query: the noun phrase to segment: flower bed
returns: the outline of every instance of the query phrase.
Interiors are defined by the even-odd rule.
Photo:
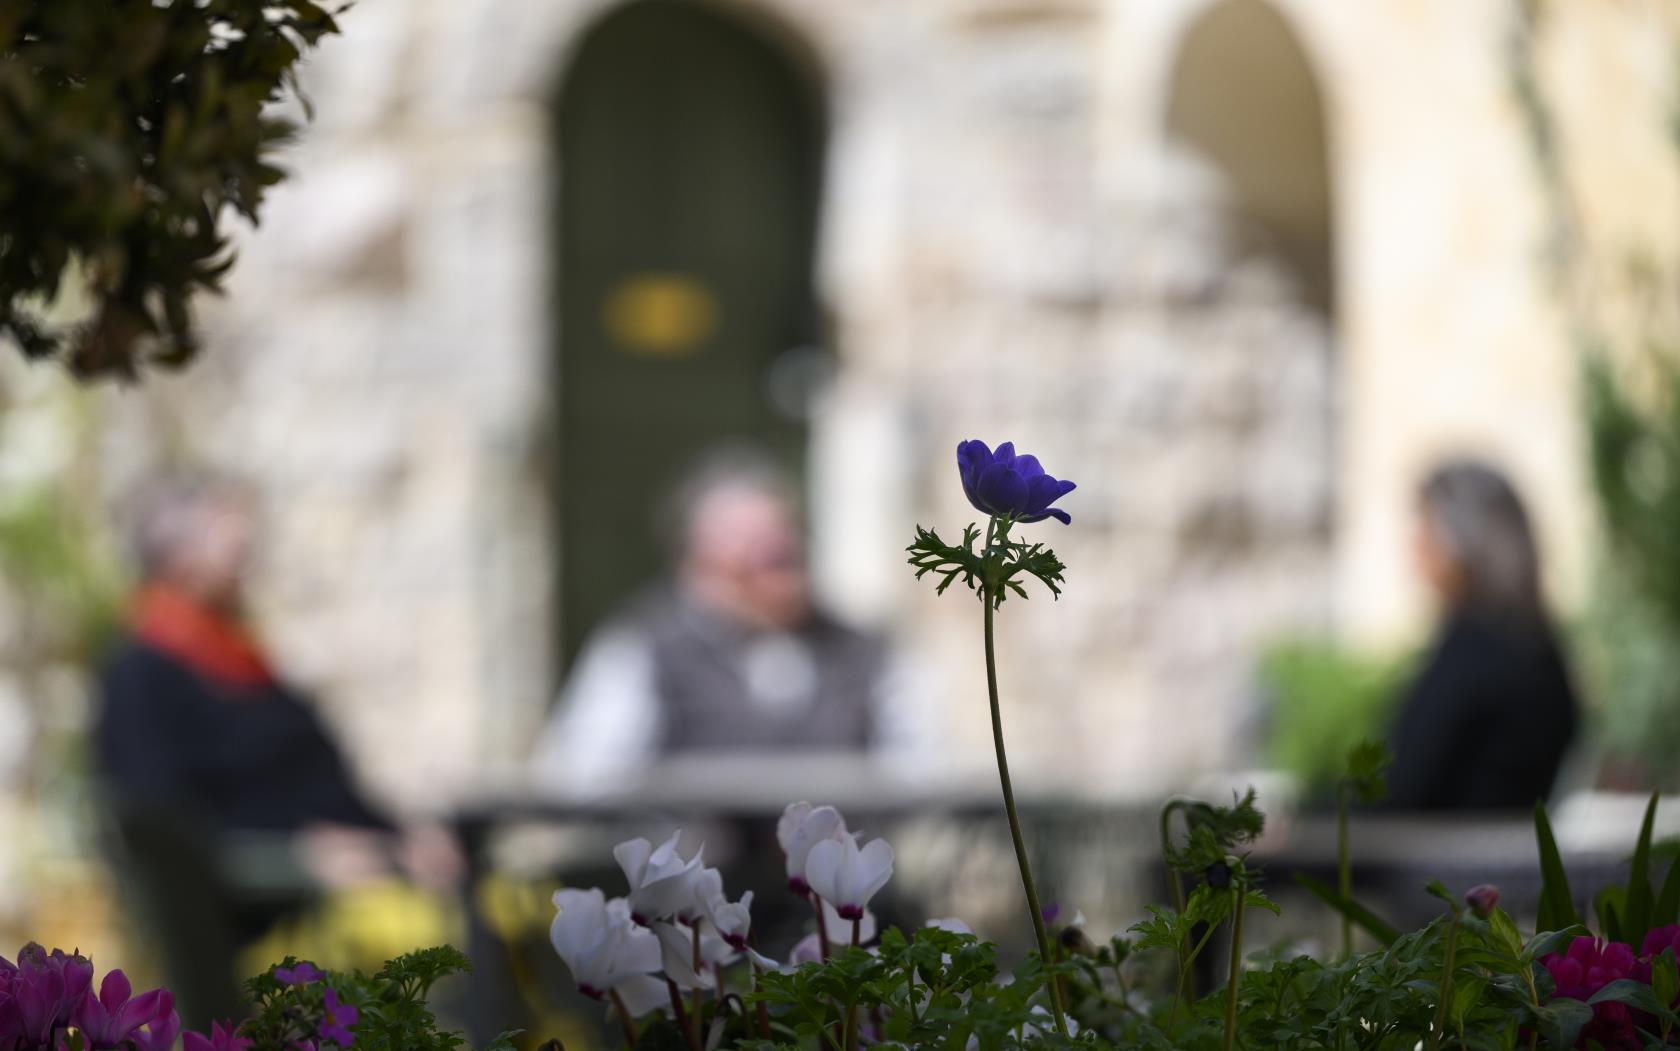
[[[1036,458],[971,440],[957,449],[964,494],[989,519],[984,530],[970,524],[954,546],[921,528],[909,550],[918,576],[934,575],[941,593],[959,580],[980,599],[994,748],[1036,951],[1005,974],[991,946],[954,918],[878,933],[869,903],[893,877],[892,845],[853,833],[835,808],[795,802],[778,822],[788,887],[811,911],[811,931],[793,946],[761,946],[754,935],[751,893],[731,901],[719,871],[704,864],[703,848],[684,857],[677,834],[659,845],[635,838],[615,847],[625,893],[572,887],[555,892],[551,940],[579,989],[613,1017],[628,1051],[854,1050],[865,1046],[980,1051],[1009,1048],[1290,1049],[1602,1048],[1611,1051],[1673,1045],[1680,1016],[1680,865],[1656,885],[1650,872],[1653,799],[1633,855],[1629,882],[1595,899],[1596,938],[1578,916],[1543,808],[1535,814],[1544,884],[1535,934],[1525,937],[1489,885],[1456,896],[1436,882],[1441,915],[1416,931],[1398,931],[1351,898],[1345,817],[1351,801],[1380,793],[1382,751],[1363,745],[1349,755],[1337,792],[1342,834],[1339,887],[1301,881],[1343,918],[1342,950],[1332,959],[1249,953],[1243,919],[1254,908],[1276,911],[1244,853],[1264,824],[1252,793],[1225,806],[1175,799],[1161,813],[1161,847],[1174,902],[1099,944],[1076,921],[1062,926],[1039,905],[1011,789],[998,697],[993,638],[997,610],[1032,577],[1056,594],[1065,567],[1045,545],[1015,539],[1014,527],[1070,516],[1052,505],[1075,486],[1047,475]],[[322,1051],[326,1049],[452,1049],[461,1039],[440,1030],[424,1003],[430,984],[467,962],[447,946],[399,957],[373,976],[327,972],[289,958],[248,983],[253,1017],[182,1037],[183,1051]],[[181,1029],[166,990],[133,996],[120,970],[109,973],[95,994],[89,960],[31,945],[0,969],[0,1051],[166,1051]],[[1195,963],[1216,943],[1228,948],[1223,987],[1197,994]],[[1380,947],[1353,952],[1356,926]],[[511,1048],[514,1033],[493,1042],[495,1051]]]

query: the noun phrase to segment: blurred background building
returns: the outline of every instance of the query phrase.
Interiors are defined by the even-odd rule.
[[[1506,465],[1535,512],[1555,600],[1568,612],[1585,601],[1594,543],[1570,297],[1585,296],[1611,332],[1637,330],[1644,300],[1621,279],[1628,258],[1671,278],[1680,266],[1680,172],[1672,152],[1680,14],[1662,0],[915,0],[630,0],[361,0],[305,72],[314,113],[259,229],[243,234],[227,297],[201,305],[209,352],[192,369],[129,389],[78,391],[5,355],[0,484],[15,529],[42,530],[0,613],[9,658],[0,677],[0,779],[25,784],[26,743],[80,723],[85,632],[52,611],[99,609],[115,557],[99,515],[132,482],[165,465],[209,464],[254,483],[267,551],[252,591],[271,646],[317,694],[377,796],[413,809],[444,810],[482,774],[521,761],[584,634],[658,566],[658,500],[698,452],[721,439],[748,438],[774,450],[805,484],[822,599],[858,623],[889,627],[923,671],[915,698],[948,733],[934,764],[989,764],[975,607],[913,583],[901,553],[916,522],[953,532],[972,519],[953,472],[959,439],[1014,440],[1081,488],[1064,501],[1074,525],[1032,527],[1070,564],[1067,593],[1005,608],[1000,670],[1016,762],[1026,775],[1124,799],[1154,797],[1207,771],[1262,764],[1260,655],[1281,638],[1327,636],[1380,649],[1416,638],[1423,610],[1406,551],[1414,483],[1442,452],[1474,450]],[[1557,278],[1560,228],[1587,262],[1585,285]]]

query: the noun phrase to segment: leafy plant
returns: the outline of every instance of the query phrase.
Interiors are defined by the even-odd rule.
[[[1333,800],[1345,771],[1345,759],[1353,748],[1365,740],[1383,739],[1402,684],[1405,660],[1364,655],[1325,640],[1295,639],[1272,644],[1261,657],[1257,674],[1270,704],[1265,749],[1269,761],[1296,776],[1307,798],[1323,803]]]
[[[470,969],[466,957],[451,946],[439,946],[398,956],[369,978],[361,974],[318,970],[291,957],[248,981],[246,987],[257,1012],[240,1027],[240,1035],[249,1041],[250,1051],[291,1051],[299,1047],[353,1046],[358,1051],[454,1051],[466,1043],[460,1035],[440,1029],[425,999],[434,985],[444,977]],[[498,1036],[484,1051],[512,1051],[514,1032]]]
[[[188,303],[196,292],[216,290],[233,261],[221,224],[229,208],[255,224],[265,192],[285,176],[274,163],[274,152],[294,128],[267,108],[296,87],[296,66],[303,54],[338,29],[334,17],[345,5],[302,0],[213,0],[197,3],[111,3],[107,0],[23,0],[0,6],[0,213],[7,217],[0,239],[0,337],[9,336],[32,359],[64,354],[76,374],[133,377],[146,347],[159,362],[184,363],[198,348]],[[48,318],[66,282],[85,283],[93,302],[91,317],[66,329]]]

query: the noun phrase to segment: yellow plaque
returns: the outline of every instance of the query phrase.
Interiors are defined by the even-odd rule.
[[[683,274],[648,272],[631,276],[621,281],[607,296],[603,309],[603,321],[606,332],[616,345],[625,351],[657,357],[674,357],[693,353],[701,347],[717,328],[720,310],[716,299],[696,280]]]

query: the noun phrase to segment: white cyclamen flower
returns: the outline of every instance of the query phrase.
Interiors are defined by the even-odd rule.
[[[821,904],[824,917],[824,927],[830,945],[834,947],[845,947],[850,945],[853,923],[852,919],[842,917],[832,904],[825,900]],[[873,940],[877,933],[877,922],[873,912],[865,908],[858,922],[859,932],[859,944],[863,945]]]
[[[663,966],[659,940],[652,932],[632,921],[628,904],[624,898],[606,899],[600,889],[561,889],[552,896],[558,911],[551,925],[551,942],[583,993],[600,1000],[617,991],[633,1016],[650,1010],[664,994],[664,984],[650,977]]]
[[[840,917],[847,920],[862,919],[869,900],[888,882],[892,874],[894,857],[892,848],[885,840],[877,838],[861,848],[850,835],[824,840],[812,846],[806,860],[806,879],[812,889],[821,898],[834,906]]]
[[[687,901],[676,912],[676,918],[682,923],[693,925],[710,918],[715,910],[726,903],[721,872],[716,868],[702,866],[694,871],[689,882],[690,890]]]
[[[715,984],[712,974],[713,966],[725,966],[737,959],[736,953],[718,935],[702,934],[695,928],[666,923],[657,923],[651,928],[660,946],[661,964],[666,976],[682,990],[712,989]],[[695,967],[695,937],[699,937],[699,968]]]
[[[975,933],[966,922],[954,917],[949,917],[928,920],[923,926],[938,929],[952,933],[971,935]]]
[[[739,902],[716,901],[711,907],[708,917],[720,938],[736,950],[746,950],[751,923],[750,910],[753,898],[753,891],[745,892]]]
[[[786,858],[786,871],[789,888],[802,896],[810,892],[811,886],[807,879],[807,860],[812,847],[822,841],[847,835],[844,819],[833,806],[814,806],[806,801],[788,805],[778,822],[777,837]]]
[[[644,837],[617,844],[612,852],[629,882],[628,901],[632,917],[639,923],[646,924],[675,915],[691,904],[694,874],[702,867],[700,850],[693,858],[685,860],[677,852],[680,830],[655,849]]]
[[[746,892],[739,902],[731,903],[727,899],[719,869],[703,867],[695,872],[691,882],[692,891],[690,904],[676,914],[681,922],[695,927],[704,922],[710,922],[716,932],[728,945],[737,950],[745,950],[750,923],[750,908],[753,896],[751,891]]]

